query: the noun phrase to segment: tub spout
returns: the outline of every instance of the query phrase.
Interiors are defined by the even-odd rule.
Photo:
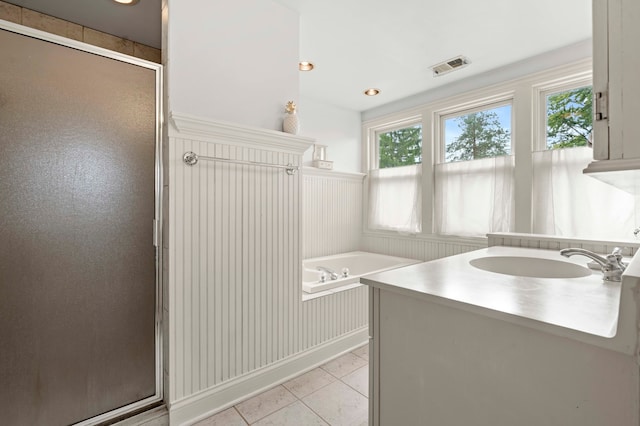
[[[332,281],[333,280],[337,280],[339,276],[338,273],[329,268],[323,266],[319,266],[318,265],[317,270],[320,271],[328,273]]]

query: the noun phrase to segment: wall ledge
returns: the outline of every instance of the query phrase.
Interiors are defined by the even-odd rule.
[[[171,112],[169,121],[168,132],[169,137],[187,138],[197,140],[243,146],[250,148],[282,152],[301,155],[316,141],[311,138],[303,137],[273,130],[259,128],[204,118],[181,113]]]

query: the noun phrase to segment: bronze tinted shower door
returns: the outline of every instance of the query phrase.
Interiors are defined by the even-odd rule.
[[[0,221],[0,425],[70,425],[133,403],[158,398],[157,351],[157,266],[152,225],[157,214],[157,80],[160,70],[99,55],[0,29]]]

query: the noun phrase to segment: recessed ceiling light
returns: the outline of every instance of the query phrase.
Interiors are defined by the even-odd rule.
[[[310,62],[306,61],[301,61],[299,64],[299,70],[302,71],[310,71],[314,69],[314,64]]]
[[[120,4],[129,5],[134,5],[138,3],[140,1],[138,0],[113,0],[116,2]]]
[[[364,91],[364,93],[365,95],[370,96],[375,96],[379,94],[380,93],[380,89],[374,88],[370,88]]]

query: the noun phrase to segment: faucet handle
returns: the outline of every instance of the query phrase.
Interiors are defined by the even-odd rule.
[[[607,258],[610,262],[613,261],[617,262],[620,268],[624,271],[626,268],[628,264],[622,261],[623,256],[621,247],[615,247],[610,255],[607,256]]]

